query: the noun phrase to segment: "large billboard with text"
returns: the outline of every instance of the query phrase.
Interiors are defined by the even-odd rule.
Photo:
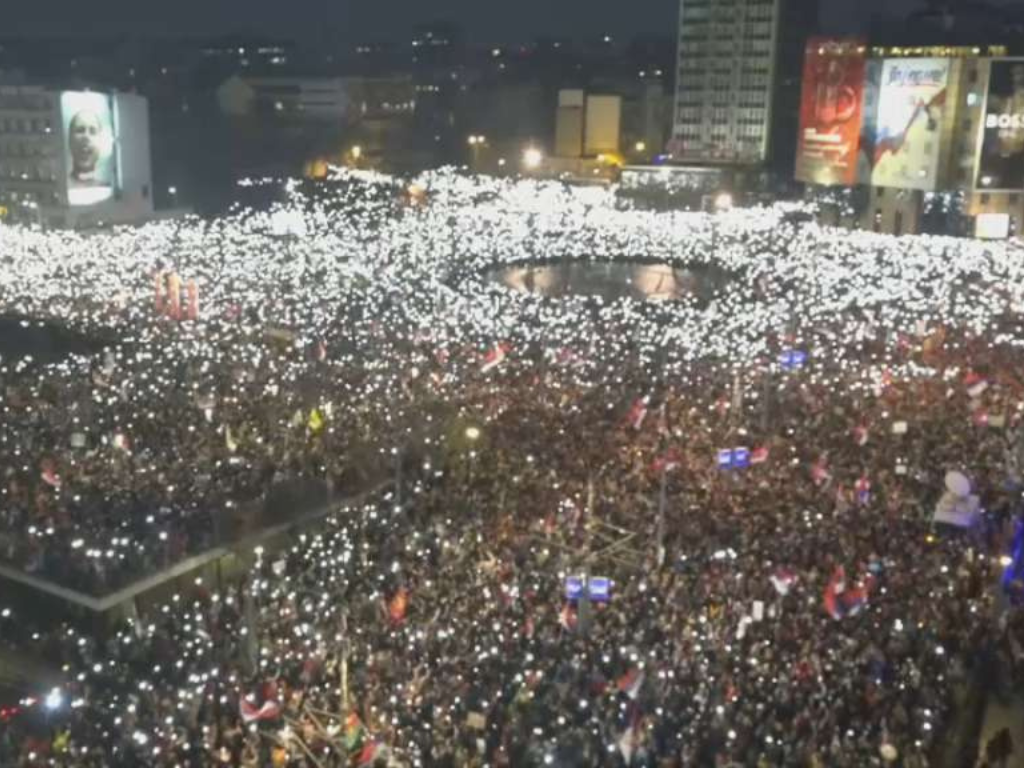
[[[886,59],[882,65],[871,176],[871,184],[880,187],[895,187],[928,191],[936,188],[939,169],[941,132],[950,67],[950,60],[935,58]]]
[[[1024,191],[1024,59],[996,59],[991,61],[989,83],[985,111],[985,119],[976,182],[977,189]]]
[[[97,204],[113,198],[117,189],[116,127],[111,95],[102,93],[90,92],[62,92],[60,102],[67,174],[68,201],[70,206],[84,206]]]
[[[865,66],[865,45],[860,41],[813,38],[808,42],[805,55],[795,178],[804,182],[827,185],[852,185],[857,181],[857,159],[862,117],[862,88]]]

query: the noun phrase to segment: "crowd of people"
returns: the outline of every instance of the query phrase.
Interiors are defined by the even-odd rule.
[[[1000,585],[1021,511],[1023,381],[1016,378],[1015,298],[995,278],[1011,261],[964,244],[872,237],[822,250],[827,231],[805,233],[777,212],[735,212],[722,221],[720,260],[740,281],[708,305],[655,306],[514,295],[482,284],[473,259],[520,251],[556,258],[572,245],[600,258],[658,247],[694,259],[708,221],[614,210],[591,193],[441,177],[399,212],[321,241],[308,230],[276,257],[230,269],[216,319],[182,324],[154,312],[147,280],[134,279],[141,308],[76,315],[83,324],[132,331],[112,361],[92,357],[4,379],[23,405],[0,447],[11,461],[4,509],[9,560],[50,578],[82,580],[99,592],[210,542],[219,510],[264,495],[277,481],[306,476],[349,487],[364,454],[399,457],[401,486],[312,526],[283,551],[256,551],[244,582],[198,588],[102,637],[70,629],[31,637],[66,672],[63,684],[36,697],[45,725],[22,712],[0,736],[0,764],[31,766],[650,766],[929,766],[950,745],[963,689],[1020,673],[1022,582]],[[970,528],[935,524],[934,513],[950,470],[969,477],[984,513]],[[255,214],[243,225],[204,225],[226,264],[263,235]],[[112,533],[145,556],[88,554]],[[609,581],[610,593],[583,599],[569,580]],[[105,244],[139,262],[136,233]],[[62,451],[69,432],[88,428],[87,444]],[[266,334],[267,326],[293,329],[286,345]],[[323,223],[323,209],[309,202],[304,220]],[[185,252],[205,252],[185,235],[174,242]],[[58,284],[42,295],[67,301]]]

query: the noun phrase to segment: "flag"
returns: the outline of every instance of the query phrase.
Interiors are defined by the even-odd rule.
[[[859,613],[867,604],[870,590],[873,584],[873,579],[870,575],[860,582],[848,588],[844,567],[840,565],[835,570],[826,587],[824,595],[824,606],[827,612],[833,619],[838,620]]]
[[[620,692],[625,694],[631,699],[636,699],[639,693],[645,679],[645,675],[644,671],[636,667],[632,667],[622,676],[617,680],[617,687]]]
[[[347,752],[352,752],[359,748],[364,738],[365,733],[365,729],[360,719],[356,713],[352,712],[348,716],[346,720],[345,727],[344,741]]]
[[[225,447],[232,453],[236,452],[238,448],[238,444],[232,433],[230,425],[225,425]]]
[[[114,447],[125,453],[130,453],[130,441],[126,434],[119,432],[114,435],[112,442]]]
[[[320,432],[324,424],[323,418],[318,409],[314,408],[310,412],[307,424],[309,430],[314,434]]]
[[[326,359],[327,355],[327,349],[326,345],[323,340],[319,340],[316,345],[314,354],[317,362],[322,362]]]
[[[636,430],[640,430],[648,412],[649,395],[636,400],[631,407],[627,416],[627,423]]]
[[[869,437],[869,428],[865,425],[858,425],[853,431],[854,442],[861,447],[867,444]]]
[[[358,756],[357,761],[358,768],[362,768],[370,766],[377,760],[377,758],[382,756],[383,750],[383,746],[378,742],[374,740],[369,740],[363,747]]]
[[[821,486],[827,483],[831,478],[831,474],[828,469],[828,463],[827,456],[821,455],[811,467],[811,475],[812,479],[816,485]]]
[[[559,614],[559,623],[565,630],[570,631],[575,628],[577,621],[576,612],[570,602],[566,602],[561,610]]]
[[[484,363],[481,367],[481,372],[486,373],[500,366],[506,358],[510,347],[506,342],[496,343],[492,349],[487,352],[484,358]]]
[[[171,272],[167,279],[167,314],[173,319],[178,321],[181,317],[181,279],[177,273]]]
[[[259,708],[255,704],[254,696],[244,697],[240,700],[240,714],[244,723],[261,722],[277,719],[281,713],[281,708],[280,703],[275,700],[267,700]]]
[[[194,279],[189,279],[186,284],[187,308],[187,318],[192,321],[197,320],[199,311],[198,285]]]
[[[778,567],[770,577],[770,580],[777,593],[781,596],[786,596],[791,590],[798,579],[797,574],[788,568],[784,567]]]
[[[41,463],[40,477],[46,484],[53,488],[59,488],[61,484],[61,479],[57,473],[55,464],[52,459],[44,459]]]
[[[389,618],[392,624],[397,625],[401,624],[405,619],[407,613],[408,603],[408,592],[404,587],[400,587],[388,604],[388,612]]]
[[[863,505],[868,503],[870,500],[871,483],[866,474],[860,477],[856,482],[855,487],[855,491],[858,502]]]
[[[766,446],[760,446],[753,450],[750,456],[750,464],[758,464],[765,463],[769,457],[769,448]]]
[[[656,474],[660,474],[663,472],[669,472],[679,468],[681,464],[681,458],[677,450],[673,448],[666,451],[656,458],[651,467],[652,471]]]
[[[969,371],[964,378],[964,384],[970,398],[975,399],[981,396],[987,389],[989,385],[988,381],[981,375],[973,371]]]

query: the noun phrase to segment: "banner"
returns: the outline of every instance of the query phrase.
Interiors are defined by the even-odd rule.
[[[865,66],[865,43],[855,40],[837,41],[813,37],[808,42],[805,53],[796,168],[796,178],[801,181],[826,185],[851,185],[856,183],[857,161],[862,115],[862,88]]]
[[[942,121],[950,64],[948,59],[925,58],[921,59],[890,59],[883,62],[876,124],[877,130],[871,178],[872,186],[891,187],[929,191],[936,189],[939,165]]]
[[[998,190],[1021,191],[1024,187],[1024,59],[998,59],[991,61],[982,143],[978,163],[976,187],[985,190]]]

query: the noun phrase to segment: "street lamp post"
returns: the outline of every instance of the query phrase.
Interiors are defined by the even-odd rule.
[[[472,155],[472,166],[471,170],[478,173],[480,165],[480,154],[487,142],[486,136],[481,135],[469,135],[467,142],[471,149]]]

